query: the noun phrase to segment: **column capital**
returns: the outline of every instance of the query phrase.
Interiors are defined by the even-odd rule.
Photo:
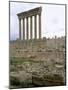
[[[21,21],[21,18],[18,18],[19,21]]]

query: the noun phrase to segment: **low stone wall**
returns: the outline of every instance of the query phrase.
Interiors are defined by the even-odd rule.
[[[56,44],[54,39],[49,39],[45,40],[41,39],[42,40],[28,40],[22,41],[24,40],[18,41],[11,41],[9,46],[10,52],[10,56],[14,56],[17,57],[15,56],[23,57],[24,55],[24,57],[28,55],[29,56],[29,54],[32,55],[36,54],[37,55],[40,51],[42,55],[42,51],[44,55],[44,53],[48,54],[45,52],[50,52],[54,53],[51,51],[55,51],[53,52],[57,51],[60,52],[58,51],[64,52],[65,50],[65,43],[64,39],[56,39]],[[26,53],[27,55],[25,55]],[[59,42],[59,43],[58,44],[58,42]]]

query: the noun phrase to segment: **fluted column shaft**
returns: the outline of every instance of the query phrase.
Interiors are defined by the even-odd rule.
[[[30,39],[32,39],[32,15],[30,18]]]
[[[29,35],[28,28],[28,16],[26,19],[26,39],[28,40],[29,39],[28,36]]]
[[[39,39],[41,39],[41,13],[39,16]]]
[[[21,19],[19,19],[19,38],[21,41]]]
[[[25,40],[25,18],[23,18],[23,40]]]
[[[34,23],[35,27],[35,39],[37,39],[37,15],[34,16],[35,20],[35,25]]]

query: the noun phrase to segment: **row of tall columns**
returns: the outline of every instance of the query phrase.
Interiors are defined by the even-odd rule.
[[[35,15],[34,18],[34,26],[35,38],[33,39],[37,39],[37,15]],[[29,30],[28,18],[27,16],[26,21],[26,38],[28,41],[29,37],[29,31],[28,28]],[[38,15],[39,17],[39,21],[38,19],[39,23],[38,21],[39,27],[39,39],[41,39],[41,15],[42,14]],[[33,33],[32,28],[32,15],[30,18],[30,39],[32,39],[32,31]],[[22,22],[23,26],[23,40],[25,40],[25,18],[23,18],[23,24]],[[19,19],[19,38],[21,41],[21,19]]]

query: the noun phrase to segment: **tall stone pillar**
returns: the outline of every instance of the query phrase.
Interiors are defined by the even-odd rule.
[[[25,40],[25,18],[23,18],[23,40]]]
[[[28,16],[26,19],[26,38],[28,41],[28,32],[29,34],[28,29]]]
[[[37,39],[37,15],[34,16],[35,20],[35,25],[34,23],[35,27],[35,39]]]
[[[41,39],[41,14],[39,14],[39,39]]]
[[[21,41],[21,19],[19,19],[19,38]]]
[[[32,39],[32,15],[30,18],[30,39]]]

